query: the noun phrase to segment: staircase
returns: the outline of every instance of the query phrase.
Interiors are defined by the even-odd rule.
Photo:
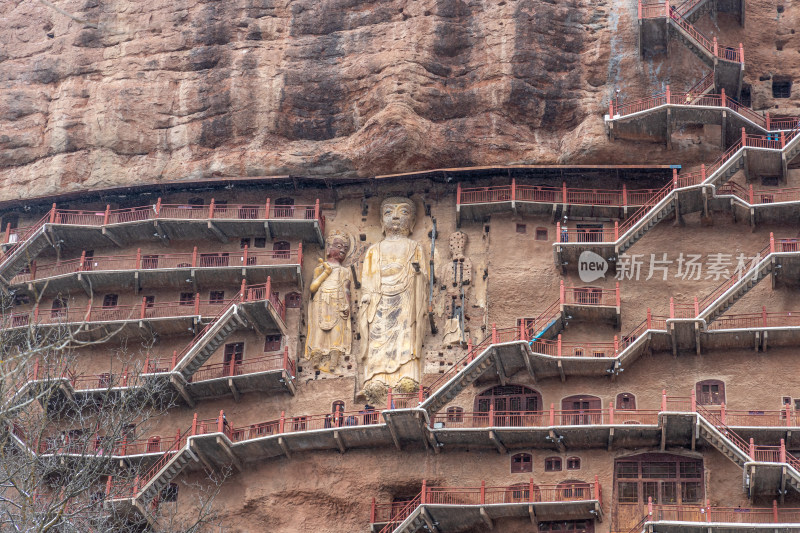
[[[633,215],[620,230],[622,234],[617,247],[617,253],[623,253],[639,240],[648,231],[662,220],[675,211],[675,202],[672,194],[666,191],[671,188],[672,184],[666,187],[650,202],[641,208],[638,213]],[[652,204],[657,198],[662,198],[656,203]],[[630,224],[630,228],[626,230],[625,226]]]
[[[773,257],[769,252],[769,247],[759,252],[758,258],[766,253],[765,257],[759,261],[749,270],[739,278],[731,278],[722,285],[703,301],[703,308],[698,317],[709,323],[719,317],[745,295],[763,279],[774,270]]]
[[[48,240],[45,235],[46,227],[43,221],[34,226],[35,230],[34,232],[20,236],[21,241],[8,251],[0,262],[0,277],[8,282],[30,264],[31,261],[50,245]]]
[[[178,360],[176,367],[185,380],[189,381],[191,377],[211,356],[239,326],[236,322],[238,306],[236,297],[222,313],[209,324],[204,329],[188,346]]]
[[[712,8],[712,4],[711,0],[686,0],[685,2],[675,8],[680,15],[691,23],[695,23],[704,13],[711,12]]]
[[[495,351],[492,345],[487,345],[480,354],[461,371],[454,375],[459,379],[452,379],[452,377],[447,381],[419,406],[424,409],[430,414],[437,412],[467,387],[473,383],[490,367],[496,363],[493,358]],[[457,368],[460,364],[456,364],[453,368]],[[475,349],[475,353],[481,346],[481,345]],[[432,387],[436,385],[435,382]]]
[[[147,484],[143,486],[136,498],[150,499],[155,497],[160,494],[161,490],[167,486],[183,469],[191,460],[190,455],[182,449],[173,455],[172,459],[158,472],[154,476]]]

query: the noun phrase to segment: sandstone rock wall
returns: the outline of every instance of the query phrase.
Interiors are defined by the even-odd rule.
[[[669,56],[644,63],[637,53],[636,1],[630,0],[380,0],[233,0],[229,1],[33,0],[0,4],[0,182],[2,199],[118,184],[201,177],[286,174],[369,175],[431,168],[497,164],[570,162],[598,163],[638,161],[640,155],[606,140],[601,116],[615,87],[628,99],[660,90],[665,81],[688,86],[703,75],[705,66],[675,42]],[[725,15],[704,18],[698,26],[726,42],[744,41],[754,103],[762,109],[775,105],[768,90],[772,75],[790,75],[798,69],[797,8],[765,0],[748,1],[745,31]],[[686,162],[686,155],[654,147],[650,161]]]

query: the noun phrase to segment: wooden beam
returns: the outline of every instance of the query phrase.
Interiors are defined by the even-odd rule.
[[[492,530],[494,526],[493,521],[483,506],[481,506],[479,511],[481,517],[486,524],[489,529]]]
[[[499,438],[496,434],[494,430],[489,430],[489,438],[493,443],[497,449],[500,454],[507,454],[507,449]]]
[[[182,383],[172,374],[170,377],[170,382],[177,390],[180,395],[184,400],[190,407],[195,407],[195,402]]]
[[[530,504],[528,507],[528,511],[530,519],[532,524],[536,524],[537,522],[534,505]]]
[[[291,454],[287,444],[284,438],[283,437],[279,437],[278,439],[278,443],[284,453],[288,459],[291,459]]]
[[[550,438],[560,453],[566,453],[566,448],[562,441],[564,440],[558,437],[555,432],[552,428],[549,432]]]
[[[557,365],[562,383],[565,382],[566,377],[565,374],[561,360],[558,360]]]
[[[346,448],[343,441],[342,437],[339,432],[338,430],[334,430],[333,435],[333,437],[336,443],[340,453],[343,454],[346,452]]]
[[[169,247],[170,243],[170,239],[168,235],[163,230],[158,221],[156,220],[154,223],[154,229],[156,233],[161,240],[163,246]]]
[[[495,365],[497,372],[498,376],[502,386],[505,386],[508,380],[506,372],[501,360],[500,356],[498,354],[496,346],[494,349],[494,357]]]
[[[528,354],[528,352],[525,348],[521,346],[521,353],[523,360],[530,375],[532,379],[533,383],[536,383],[536,378],[534,370]]]
[[[125,246],[120,239],[109,229],[105,227],[101,229],[101,233],[119,248],[123,248]]]
[[[229,378],[228,381],[228,385],[233,395],[234,399],[235,402],[238,403],[240,399],[240,393],[237,388],[233,379],[234,378]]]
[[[398,438],[394,424],[392,420],[392,415],[388,413],[384,413],[384,418],[386,421],[388,429],[389,427],[390,434],[395,445],[398,451],[402,451],[402,448]]]
[[[210,220],[207,224],[208,229],[221,241],[219,242],[225,243],[229,242],[229,238],[212,222]]]
[[[613,428],[609,428],[609,432],[607,446],[607,451],[612,451],[614,438],[615,428],[611,427]]]
[[[81,285],[88,297],[91,298],[92,296],[92,289],[88,281],[84,276],[82,273],[78,273],[77,279]]]
[[[243,467],[241,462],[238,457],[234,454],[228,445],[225,441],[221,436],[217,436],[216,439],[217,444],[222,448],[225,454],[231,461],[234,466],[239,472],[243,472]]]

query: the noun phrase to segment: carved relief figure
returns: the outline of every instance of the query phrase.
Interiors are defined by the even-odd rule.
[[[464,255],[467,239],[467,235],[461,231],[451,234],[449,241],[449,247],[451,262],[444,267],[444,271],[442,276],[445,289],[445,319],[443,342],[447,344],[459,344],[466,341],[465,330],[465,309],[468,298],[468,289],[472,279],[472,261]]]
[[[305,359],[313,361],[315,369],[328,372],[337,367],[340,355],[351,353],[352,331],[350,312],[351,304],[351,284],[352,278],[350,270],[342,265],[350,249],[350,238],[345,234],[336,230],[329,235],[326,250],[326,260],[319,259],[320,264],[314,269],[314,275],[310,288],[311,298],[308,308],[308,329],[305,354]]]
[[[416,218],[416,205],[408,198],[392,197],[381,202],[380,215],[385,239],[367,249],[363,264],[361,284],[362,290],[359,324],[361,329],[361,364],[364,371],[364,392],[368,398],[379,396],[388,385],[406,393],[414,390],[421,381],[421,353],[427,307],[427,265],[421,245],[409,238]]]

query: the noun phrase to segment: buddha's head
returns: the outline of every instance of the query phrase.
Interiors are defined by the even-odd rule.
[[[416,218],[416,206],[411,199],[403,197],[390,197],[385,199],[381,202],[380,211],[381,221],[383,232],[387,235],[397,235],[408,236],[412,231]]]
[[[335,230],[328,236],[326,250],[326,257],[329,259],[340,263],[344,261],[349,252],[351,244],[348,235],[338,230]]]

